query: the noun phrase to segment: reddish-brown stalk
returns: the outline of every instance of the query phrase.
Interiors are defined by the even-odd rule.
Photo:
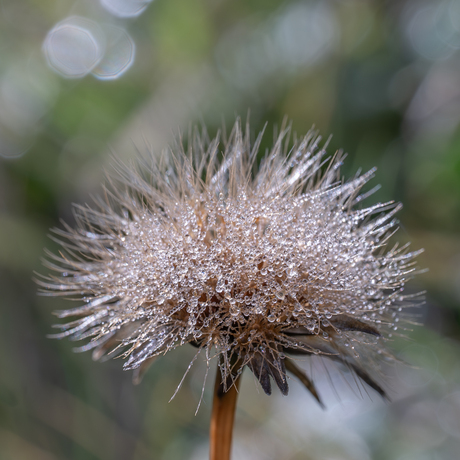
[[[218,370],[216,375],[216,379],[214,388],[213,405],[210,426],[210,460],[230,460],[234,420],[235,413],[240,382],[240,374],[231,385],[226,392],[220,371]]]

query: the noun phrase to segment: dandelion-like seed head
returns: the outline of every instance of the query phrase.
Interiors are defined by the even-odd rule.
[[[363,207],[360,202],[372,192],[362,193],[361,188],[374,176],[374,169],[345,182],[340,176],[341,152],[330,159],[319,145],[320,139],[313,130],[289,147],[289,130],[283,131],[257,167],[257,160],[262,134],[252,143],[237,121],[228,139],[210,138],[204,133],[192,135],[186,151],[178,141],[178,146],[133,167],[120,167],[95,208],[75,206],[76,227],[54,230],[64,251],[59,255],[50,254],[46,265],[56,273],[39,282],[47,294],[79,297],[82,306],[57,312],[58,318],[72,318],[55,337],[76,340],[90,339],[78,351],[93,350],[94,360],[109,355],[126,357],[124,369],[134,369],[136,380],[156,357],[188,342],[204,353],[208,363],[217,356],[226,391],[247,365],[269,395],[273,381],[283,394],[288,394],[287,370],[295,374],[318,399],[312,380],[290,359],[294,355],[321,355],[343,363],[382,396],[385,392],[372,376],[375,365],[386,354],[384,342],[404,317],[404,308],[417,301],[403,294],[403,287],[416,270],[413,259],[419,252],[408,252],[408,246],[386,245],[398,226],[394,216],[401,206],[392,202]]]

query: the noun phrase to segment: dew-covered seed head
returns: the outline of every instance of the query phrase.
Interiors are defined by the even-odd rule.
[[[46,294],[79,297],[82,306],[57,312],[59,318],[73,318],[54,337],[88,341],[78,351],[92,350],[95,360],[110,353],[126,357],[124,369],[136,369],[136,379],[157,356],[186,343],[205,351],[207,361],[219,355],[223,382],[240,373],[246,365],[252,370],[266,393],[271,393],[272,380],[285,395],[288,390],[286,369],[297,376],[314,395],[318,397],[312,383],[288,356],[298,354],[319,354],[344,363],[364,381],[383,395],[383,390],[370,376],[369,364],[384,352],[384,341],[404,317],[404,308],[415,303],[404,295],[403,288],[415,272],[413,259],[419,252],[409,252],[407,246],[387,245],[397,226],[395,215],[401,206],[392,202],[363,207],[361,202],[370,193],[362,193],[362,188],[374,175],[375,169],[345,182],[340,175],[341,153],[330,159],[319,146],[320,138],[312,131],[292,145],[286,157],[287,131],[281,134],[270,152],[257,164],[261,134],[251,145],[248,128],[244,134],[238,121],[228,140],[210,139],[204,134],[191,136],[187,152],[180,146],[132,167],[119,167],[116,176],[110,179],[109,193],[92,208],[75,206],[76,227],[54,230],[64,251],[61,255],[50,255],[45,265],[55,273],[38,282]]]

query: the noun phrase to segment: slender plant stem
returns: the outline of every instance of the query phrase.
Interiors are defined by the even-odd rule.
[[[220,372],[218,369],[216,376],[214,391],[213,404],[210,428],[210,460],[230,460],[234,418],[238,394],[238,390],[240,382],[240,376],[235,377],[234,383],[228,382],[228,391],[224,393],[224,386]]]

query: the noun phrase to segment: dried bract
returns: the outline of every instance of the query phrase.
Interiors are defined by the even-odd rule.
[[[397,226],[395,215],[401,206],[392,202],[362,208],[361,203],[372,191],[361,194],[361,189],[374,175],[374,169],[345,182],[340,177],[341,153],[327,159],[315,132],[310,132],[288,150],[288,129],[278,137],[271,151],[257,164],[261,133],[251,146],[248,127],[244,133],[238,121],[227,140],[209,139],[205,133],[192,135],[186,152],[181,144],[161,155],[131,167],[121,167],[95,208],[75,206],[76,229],[54,230],[64,250],[60,255],[50,254],[46,265],[56,273],[39,282],[46,294],[78,297],[83,303],[82,307],[56,312],[59,318],[74,318],[53,337],[75,340],[92,339],[78,351],[93,350],[94,360],[111,353],[126,357],[124,369],[136,369],[136,380],[156,357],[188,342],[204,352],[208,361],[218,355],[223,380],[228,388],[246,365],[253,373],[266,393],[270,394],[272,381],[286,395],[288,391],[287,370],[295,375],[319,399],[313,383],[291,357],[295,355],[321,355],[343,363],[383,396],[385,392],[372,376],[376,363],[386,354],[384,343],[403,317],[405,307],[417,301],[402,294],[403,287],[416,271],[413,260],[419,252],[408,252],[408,246],[386,247]]]

